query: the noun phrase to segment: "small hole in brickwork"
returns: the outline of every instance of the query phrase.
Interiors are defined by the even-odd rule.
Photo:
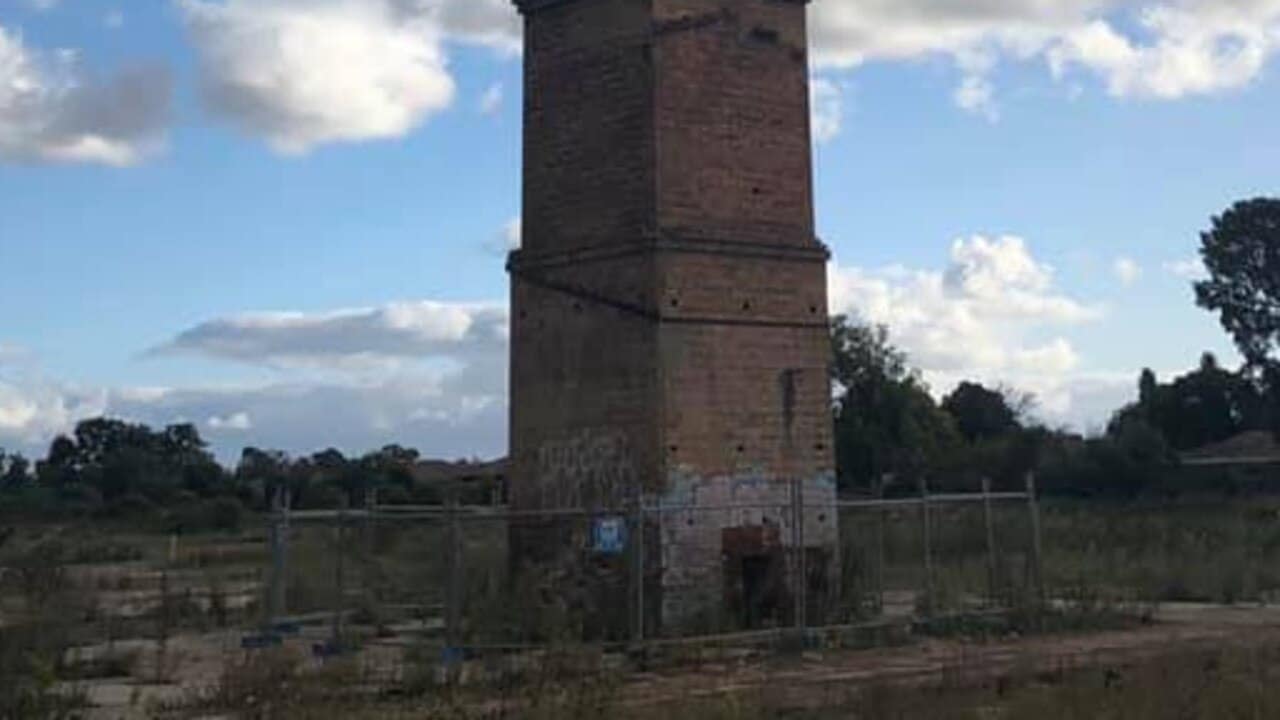
[[[809,309],[810,313],[816,315],[818,312],[818,307],[815,305],[811,305]]]
[[[821,523],[825,523],[826,521],[826,515],[824,514],[820,514],[818,518],[819,522]]]
[[[677,453],[679,449],[677,445],[670,445],[669,447],[669,451],[673,454]]]
[[[740,453],[744,453],[746,449],[744,445],[738,445],[737,448],[737,452]]]
[[[759,187],[753,187],[751,190],[752,195],[760,195],[762,191]]]
[[[574,311],[579,313],[582,312],[582,307],[581,303],[575,302],[573,306]]]
[[[694,524],[694,519],[690,517],[687,521],[687,525],[689,526],[693,526]]]
[[[815,445],[815,450],[819,451],[823,451],[827,448],[826,447],[824,443],[819,443]]]
[[[528,315],[527,311],[521,311],[519,314],[519,318],[522,320],[527,319]]]
[[[751,310],[752,306],[750,301],[744,301],[742,304],[742,310],[747,311]]]
[[[778,31],[774,29],[760,26],[756,26],[751,31],[751,38],[757,41],[772,44],[776,44],[779,40],[780,36]]]
[[[670,301],[670,305],[674,308],[679,307],[680,302],[678,298],[672,298]]]

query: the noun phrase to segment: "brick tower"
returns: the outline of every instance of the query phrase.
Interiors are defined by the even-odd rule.
[[[649,515],[651,617],[668,623],[738,603],[787,616],[793,595],[783,589],[802,555],[812,596],[833,585],[837,541],[827,336],[826,249],[814,236],[806,15],[806,0],[514,0],[526,21],[523,248],[512,254],[511,497],[516,508],[628,507],[637,501],[688,508],[731,504],[761,506],[758,510],[664,512]],[[806,503],[802,553],[795,552],[794,518],[785,507],[800,492]]]

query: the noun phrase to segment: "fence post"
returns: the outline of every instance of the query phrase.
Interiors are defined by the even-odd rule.
[[[799,597],[798,614],[798,627],[803,632],[807,627],[808,578],[807,571],[807,556],[805,530],[806,513],[804,480],[799,478],[796,481],[796,524],[798,560],[797,565],[797,585]]]
[[[337,523],[335,527],[335,598],[332,622],[331,639],[332,651],[341,651],[342,645],[343,621],[346,598],[345,575],[345,555],[346,551],[345,534],[349,501],[346,493],[342,493]]]
[[[931,509],[927,477],[922,472],[919,477],[919,488],[921,499],[921,508],[923,539],[923,557],[925,573],[925,588],[926,596],[925,611],[927,616],[933,616],[935,609],[935,601],[936,597],[935,588],[932,547]]]
[[[638,651],[645,638],[645,516],[643,491],[638,486],[633,513],[633,527],[631,535],[631,541],[633,545],[633,574],[635,611],[633,631],[633,641]]]
[[[876,510],[877,520],[876,557],[875,572],[876,594],[876,610],[877,616],[883,616],[885,603],[886,536],[888,508],[881,504]],[[885,494],[885,489],[892,481],[892,475],[884,474],[878,480],[875,490],[876,501],[883,501]]]
[[[164,683],[168,681],[169,667],[168,645],[173,628],[174,600],[171,593],[169,572],[174,568],[175,554],[171,552],[169,562],[162,568],[160,578],[160,614],[158,626],[157,649],[155,667],[155,682]],[[171,541],[171,549],[175,545]],[[177,537],[173,534],[171,540]]]
[[[380,591],[378,580],[379,571],[376,558],[376,530],[374,526],[373,505],[377,502],[370,488],[366,488],[362,501],[351,498],[351,503],[362,502],[363,512],[357,516],[359,520],[359,536],[356,544],[359,548],[362,555],[360,562],[360,594],[367,607],[375,610],[375,615],[380,617],[381,612],[379,595]]]
[[[804,628],[804,612],[803,581],[801,568],[803,552],[802,545],[803,541],[801,528],[800,487],[798,478],[789,482],[791,533],[791,565],[788,573],[791,584],[793,611],[793,625],[798,635],[802,633]]]
[[[1031,563],[1032,583],[1036,601],[1039,609],[1044,609],[1047,600],[1043,569],[1043,550],[1041,530],[1041,520],[1035,472],[1027,472],[1025,480],[1031,526],[1032,554]]]
[[[994,603],[999,596],[999,576],[998,567],[999,559],[994,526],[994,519],[991,494],[991,481],[989,477],[984,476],[981,478],[984,509],[984,516],[988,562],[988,581],[989,587],[988,604]]]
[[[457,490],[449,492],[447,503],[447,563],[448,573],[446,599],[446,643],[448,647],[447,653],[449,657],[453,657],[461,643],[462,568],[462,538],[460,528],[460,511]]]
[[[289,527],[289,501],[287,487],[277,486],[273,499],[272,525],[270,534],[271,550],[271,575],[269,586],[267,629],[272,633],[286,611],[287,569],[287,550]]]

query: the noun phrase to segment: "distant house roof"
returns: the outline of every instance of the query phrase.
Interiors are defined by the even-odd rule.
[[[1280,464],[1280,442],[1273,433],[1265,431],[1249,431],[1222,442],[1184,453],[1180,456],[1184,465],[1192,466],[1268,465],[1273,464]]]

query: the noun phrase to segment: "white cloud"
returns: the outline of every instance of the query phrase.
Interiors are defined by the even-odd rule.
[[[482,45],[509,55],[520,48],[519,18],[508,0],[176,0],[200,59],[203,97],[211,112],[250,133],[265,138],[279,153],[302,154],[322,144],[392,139],[405,136],[454,103],[455,83],[448,66],[447,43],[452,41]],[[485,98],[495,110],[501,94]]]
[[[1081,361],[1080,357],[1072,345],[1065,338],[1057,338],[1044,345],[1024,348],[1016,348],[1010,352],[1009,367],[1016,372],[1064,375],[1077,369]]]
[[[513,57],[520,52],[522,45],[522,22],[511,0],[390,0],[403,15],[424,19],[438,27],[450,38],[463,42],[491,48],[506,56]]]
[[[302,154],[319,144],[393,138],[403,136],[451,104],[456,89],[447,68],[440,30],[433,23],[403,15],[390,3],[382,0],[180,0],[180,7],[200,57],[204,99],[213,112],[252,133],[265,137],[278,152]]]
[[[964,78],[952,97],[958,107],[967,112],[982,116],[991,122],[996,122],[999,118],[999,112],[994,99],[995,87],[988,78],[978,75],[971,75]]]
[[[142,67],[122,72],[101,82],[88,82],[81,76],[77,52],[65,50],[46,54],[25,45],[22,37],[0,26],[0,160],[27,162],[85,162],[120,166],[133,165],[162,147],[172,86],[168,72],[160,67]]]
[[[187,330],[155,351],[159,353],[193,353],[215,358],[273,367],[339,369],[379,368],[429,360],[470,361],[499,351],[507,345],[507,308],[498,304],[468,304],[415,301],[393,303],[379,307],[320,313],[279,312],[250,314],[212,320]]]
[[[51,380],[44,375],[32,354],[21,347],[0,344],[0,446],[12,449],[30,449],[35,444],[45,442],[55,434],[66,431],[78,418],[99,413],[105,406],[105,393],[95,390],[86,390],[72,385]]]
[[[831,310],[890,327],[893,342],[907,351],[937,392],[948,392],[959,380],[976,379],[993,385],[1005,383],[1036,394],[1049,418],[1072,418],[1071,383],[1077,379],[1083,361],[1069,339],[1055,334],[1059,329],[1100,319],[1103,311],[1057,292],[1052,268],[1034,258],[1023,240],[1016,237],[989,238],[977,236],[954,242],[945,270],[913,270],[898,268],[874,271],[834,264],[830,267]]]
[[[61,0],[26,0],[28,6],[40,12],[48,11],[58,6]]]
[[[1197,0],[1176,5],[1153,5],[1142,9],[1139,22],[1144,32],[1155,40],[1145,46],[1121,34],[1110,24],[1098,20],[1069,33],[1049,51],[1049,60],[1057,76],[1073,65],[1093,70],[1104,78],[1111,95],[1171,99],[1243,87],[1256,78],[1280,42],[1280,2],[1265,0],[1225,3]]]
[[[496,456],[505,451],[507,380],[507,311],[503,305],[412,301],[365,310],[324,313],[261,313],[206,322],[180,335],[161,349],[277,369],[274,379],[251,385],[83,389],[43,377],[26,354],[0,368],[0,446],[40,454],[56,434],[69,432],[80,419],[104,415],[161,426],[199,417],[221,458],[232,460],[244,443],[281,449],[298,454],[333,446],[353,454],[394,442],[421,448],[428,455],[452,458],[467,455]]]
[[[366,382],[336,380],[297,382],[285,381],[249,387],[173,389],[160,398],[142,402],[111,397],[108,412],[159,427],[187,417],[221,418],[222,428],[210,427],[210,442],[221,458],[232,460],[244,445],[282,449],[295,455],[335,447],[351,455],[395,443],[418,448],[428,457],[455,458],[467,456],[498,457],[506,452],[506,419],[505,352],[495,364],[473,371],[396,373]],[[238,414],[250,427],[236,428]]]
[[[53,382],[37,375],[18,378],[0,378],[0,446],[7,444],[28,448],[48,442],[54,435],[68,431],[78,419],[102,414],[107,408],[107,394],[99,390],[86,390]]]
[[[331,446],[355,455],[393,442],[419,448],[429,457],[454,458],[470,456],[497,457],[506,451],[505,353],[496,362],[465,371],[399,373],[368,382],[334,380],[272,383],[240,387],[202,387],[134,390],[128,388],[84,390],[52,382],[16,386],[0,381],[0,447],[41,457],[56,434],[71,432],[79,420],[106,415],[160,427],[194,418],[208,418],[202,423],[213,449],[224,462],[233,462],[245,444],[280,449],[294,454],[311,453]]]
[[[834,80],[819,76],[813,78],[811,85],[812,130],[814,141],[820,144],[828,142],[836,138],[842,130],[844,110],[843,88]]]
[[[504,98],[504,90],[501,83],[495,83],[485,90],[480,99],[478,106],[480,113],[484,115],[494,115],[501,109]]]
[[[224,417],[215,415],[209,418],[207,422],[208,427],[214,430],[243,431],[251,430],[253,427],[252,419],[248,413],[242,411]]]
[[[248,364],[261,369],[253,383],[175,387],[81,387],[46,377],[29,351],[0,343],[0,447],[41,454],[56,434],[70,432],[81,419],[106,415],[157,426],[197,419],[224,461],[233,458],[244,443],[277,448],[296,453],[336,446],[346,452],[361,452],[393,441],[417,447],[432,455],[452,458],[469,455],[496,456],[505,451],[509,311],[503,302],[462,303],[414,300],[367,308],[319,312],[262,312],[212,319],[188,329],[149,353],[151,363],[173,354],[196,355],[208,360]]]
[[[483,244],[484,251],[496,255],[505,255],[510,252],[520,249],[522,242],[522,220],[520,216],[515,216],[505,223],[495,237]]]
[[[503,238],[505,241],[506,249],[513,251],[519,249],[522,244],[522,219],[518,216],[508,221],[503,230]]]
[[[1075,323],[1096,319],[1102,313],[1098,308],[1085,305],[1067,297],[1052,293],[1054,269],[1032,257],[1024,239],[1014,236],[990,238],[979,236],[956,240],[951,248],[951,262],[942,277],[942,283],[947,299],[966,304],[994,317],[1063,323]]]
[[[123,27],[125,23],[125,15],[120,9],[111,9],[103,16],[103,25],[109,29],[119,29]]]
[[[1140,265],[1132,259],[1127,257],[1119,257],[1114,260],[1112,267],[1113,273],[1117,279],[1123,286],[1128,287],[1134,285],[1141,277],[1143,271]]]
[[[954,98],[961,107],[992,116],[995,89],[989,78],[999,59],[1017,61],[1044,60],[1055,77],[1062,78],[1074,67],[1098,75],[1113,96],[1170,99],[1243,87],[1256,78],[1280,45],[1280,0],[1171,0],[1145,3],[1138,0],[989,0],[982,2],[923,0],[865,0],[858,2],[820,2],[811,6],[814,54],[818,66],[852,68],[869,62],[915,60],[936,57],[951,58],[962,75]],[[976,69],[973,58],[986,59]]]
[[[1208,276],[1203,263],[1199,257],[1193,256],[1187,258],[1171,261],[1164,263],[1163,267],[1165,271],[1177,277],[1187,280],[1201,280]]]

